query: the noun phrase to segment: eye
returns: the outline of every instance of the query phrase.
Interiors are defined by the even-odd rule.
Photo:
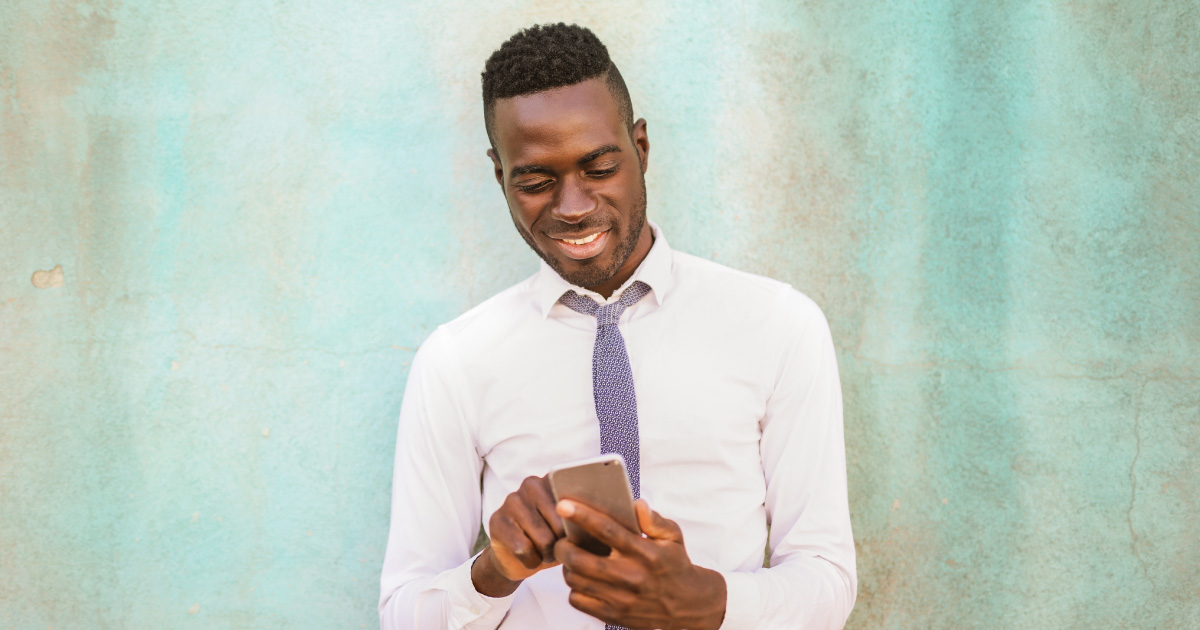
[[[521,184],[516,185],[517,189],[524,193],[530,194],[540,192],[546,189],[550,184],[552,180],[542,180],[534,183],[525,185]]]
[[[587,175],[591,177],[599,179],[606,177],[615,173],[619,168],[615,166],[607,169],[593,170],[587,171]]]

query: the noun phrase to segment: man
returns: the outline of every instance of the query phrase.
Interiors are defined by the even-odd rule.
[[[492,55],[483,74],[484,111],[494,172],[519,233],[543,261],[541,271],[436,330],[416,354],[399,421],[391,526],[382,576],[380,614],[383,629],[414,628],[840,628],[850,612],[856,593],[855,559],[847,505],[840,387],[830,331],[819,307],[789,286],[670,250],[662,231],[646,220],[645,179],[650,145],[645,120],[634,120],[628,92],[606,49],[588,29],[560,24],[521,30]],[[622,452],[636,493],[641,536],[583,504],[553,501],[545,475],[555,465],[603,452]],[[563,538],[563,519],[570,519],[613,547],[609,556],[595,556]],[[470,553],[482,518],[488,525],[490,544],[473,558]],[[762,568],[764,545],[770,550],[771,568]]]

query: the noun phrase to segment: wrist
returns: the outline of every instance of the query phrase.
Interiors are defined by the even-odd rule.
[[[701,630],[719,630],[724,621],[726,609],[728,592],[724,576],[716,571],[700,567],[696,567],[698,571],[698,583],[703,585],[697,592],[704,595],[699,600],[696,610],[701,614],[694,624],[688,626]]]
[[[473,585],[478,593],[485,596],[495,598],[505,597],[512,594],[520,584],[521,580],[511,580],[504,575],[496,564],[490,544],[476,559],[471,568],[471,577]]]

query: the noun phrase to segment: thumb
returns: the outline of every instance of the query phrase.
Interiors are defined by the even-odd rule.
[[[638,499],[635,503],[635,510],[637,514],[639,525],[643,533],[650,539],[669,540],[683,544],[682,532],[677,523],[663,517],[652,510],[644,499]]]

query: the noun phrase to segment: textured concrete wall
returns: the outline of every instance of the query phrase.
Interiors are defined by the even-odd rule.
[[[537,263],[512,229],[486,157],[476,82],[485,56],[520,25],[562,19],[592,25],[615,53],[651,133],[650,211],[678,248],[790,282],[819,301],[831,320],[843,375],[853,516],[862,588],[850,628],[1198,627],[1200,614],[1200,14],[1193,2],[657,2],[442,2],[6,0],[0,14],[0,628],[315,628],[374,627],[377,577],[385,539],[394,432],[408,361],[432,328],[531,272]]]

